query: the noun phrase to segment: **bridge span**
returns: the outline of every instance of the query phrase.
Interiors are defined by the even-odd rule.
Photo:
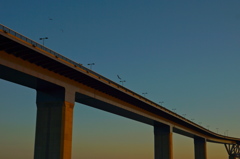
[[[37,90],[37,97],[36,101],[37,107],[37,116],[35,142],[34,159],[71,159],[72,133],[73,110],[75,102],[81,103],[96,108],[154,126],[154,147],[155,159],[173,159],[172,142],[172,133],[177,133],[194,139],[194,143],[195,159],[206,159],[206,146],[207,142],[212,142],[225,144],[226,149],[229,155],[229,159],[234,159],[240,157],[240,150],[239,145],[240,139],[221,135],[213,132],[191,121],[132,91],[81,65],[53,51],[30,39],[0,24],[0,78],[12,82]]]

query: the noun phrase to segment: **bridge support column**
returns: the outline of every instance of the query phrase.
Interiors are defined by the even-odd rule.
[[[230,154],[229,159],[236,159],[236,157],[232,155],[231,156]]]
[[[34,159],[71,159],[72,136],[72,132],[73,112],[74,103],[72,102],[65,101],[65,93],[60,91],[54,91],[49,93],[38,91],[37,94],[37,116],[36,131],[35,142]]]
[[[157,124],[158,125],[154,125],[154,143],[155,159],[171,159],[173,158],[172,145],[172,127],[167,125]]]
[[[194,145],[195,155],[195,159],[207,159],[206,144],[206,139],[198,137],[195,137],[194,140]]]
[[[239,159],[240,157],[240,144],[238,143],[236,144],[225,144],[225,147],[228,153],[229,157],[229,159]]]

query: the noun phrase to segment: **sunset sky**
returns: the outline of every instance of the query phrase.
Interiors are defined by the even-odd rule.
[[[123,85],[139,94],[146,93],[146,97],[157,103],[162,102],[165,107],[181,115],[185,114],[187,118],[217,133],[240,138],[240,126],[239,122],[240,100],[240,0],[234,0],[180,0],[89,0],[29,1],[8,0],[0,4],[0,23],[24,35],[37,42],[42,43],[38,38],[49,37],[45,42],[45,46],[87,67],[89,63],[95,63],[92,68],[96,72],[120,84],[117,74],[126,81]],[[145,124],[83,105],[75,103],[74,112],[73,143],[72,159],[154,159],[153,140],[153,127]],[[26,159],[33,159],[36,116],[36,91],[16,84],[5,81],[0,79],[0,158],[7,159],[17,158]],[[174,159],[194,159],[194,153],[193,140],[174,133]],[[207,143],[208,159],[227,159],[227,152],[222,144]]]

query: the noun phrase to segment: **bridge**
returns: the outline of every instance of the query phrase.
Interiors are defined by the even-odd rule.
[[[18,84],[37,90],[37,97],[36,101],[37,107],[37,116],[34,155],[34,159],[71,159],[73,110],[75,102],[81,103],[96,108],[150,125],[154,127],[154,152],[155,159],[173,159],[173,143],[172,136],[174,132],[194,139],[194,147],[195,159],[207,159],[206,146],[207,142],[219,143],[224,144],[229,155],[229,159],[235,159],[240,157],[240,139],[222,135],[213,132],[183,117],[144,97],[87,68],[24,36],[0,24],[0,78]]]

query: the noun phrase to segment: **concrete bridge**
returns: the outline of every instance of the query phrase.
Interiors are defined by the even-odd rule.
[[[173,159],[172,140],[172,134],[177,133],[194,139],[194,145],[195,159],[206,159],[206,146],[207,142],[221,143],[224,144],[229,155],[229,159],[237,159],[240,155],[240,149],[239,145],[240,139],[221,135],[213,132],[173,112],[124,87],[89,69],[53,51],[14,31],[0,24],[0,78],[12,82],[37,90],[37,97],[36,101],[37,107],[37,114],[34,159],[71,159],[72,135],[72,127],[74,103],[77,102],[138,121],[154,126],[154,147],[155,159]]]

